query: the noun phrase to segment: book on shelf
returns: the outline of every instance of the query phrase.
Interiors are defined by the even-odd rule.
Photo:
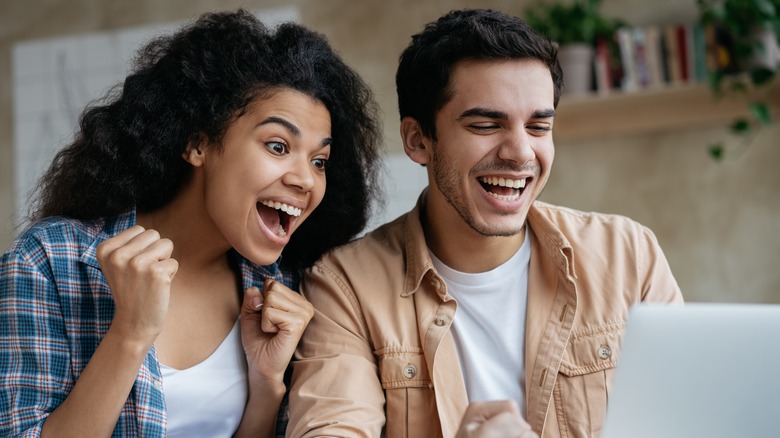
[[[733,38],[721,28],[697,23],[684,23],[658,24],[642,26],[625,26],[616,30],[612,36],[597,36],[594,46],[592,90],[601,95],[617,92],[631,92],[694,84],[706,83],[712,73],[729,74],[737,72],[738,68],[735,61]]]
[[[616,31],[616,37],[623,73],[621,84],[621,89],[626,92],[637,91],[640,87],[639,71],[640,67],[636,61],[636,55],[637,49],[635,41],[635,33],[633,28],[623,27]]]
[[[638,28],[638,32],[643,35],[643,39],[645,59],[644,63],[647,70],[647,82],[644,88],[658,88],[662,87],[665,81],[665,76],[663,70],[661,29],[657,26],[652,25],[642,28]]]
[[[704,26],[700,23],[674,23],[663,25],[653,25],[630,27],[626,26],[617,29],[611,38],[602,36],[596,39],[593,67],[594,75],[593,90],[601,94],[607,94],[614,91],[631,92],[641,90],[700,83],[705,83],[712,72],[733,72],[735,68],[733,60],[733,45],[723,31],[710,26]]]
[[[679,43],[677,35],[677,25],[668,25],[664,27],[663,42],[665,49],[665,54],[664,54],[668,71],[667,77],[668,77],[667,84],[681,84],[684,80],[683,71]]]

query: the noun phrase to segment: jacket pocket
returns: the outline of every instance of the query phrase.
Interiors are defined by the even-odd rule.
[[[379,372],[386,399],[386,419],[385,434],[386,438],[407,437],[434,437],[438,435],[439,423],[432,384],[424,357],[420,349],[409,349],[391,348],[375,352],[379,360]]]
[[[626,322],[617,322],[575,331],[572,335],[564,353],[553,395],[557,417],[562,435],[573,438],[598,436],[603,425],[614,369],[619,359],[621,342]]]

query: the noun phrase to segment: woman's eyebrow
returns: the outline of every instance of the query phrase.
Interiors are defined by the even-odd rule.
[[[270,116],[260,122],[257,126],[260,126],[270,124],[277,124],[281,125],[287,129],[293,136],[297,137],[301,137],[301,131],[296,125],[289,121],[283,118],[276,116]],[[325,137],[320,143],[322,147],[330,146],[333,142],[332,137]]]
[[[268,124],[279,124],[286,128],[291,134],[297,137],[301,135],[300,129],[295,125],[289,121],[283,118],[276,116],[270,116],[260,122],[257,126],[260,126]]]

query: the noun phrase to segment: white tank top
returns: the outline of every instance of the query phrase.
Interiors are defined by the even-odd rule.
[[[177,370],[161,364],[161,368],[167,415],[167,438],[184,437],[230,437],[235,433],[242,418],[248,395],[247,380],[247,367],[239,330],[238,320],[227,336],[213,353],[201,363],[184,370]]]
[[[445,265],[431,253],[433,264],[446,283],[449,294],[455,298],[458,304],[452,327],[452,332],[464,376],[469,401],[480,401],[514,399],[519,405],[521,412],[525,412],[524,399],[525,378],[524,355],[524,341],[526,314],[526,303],[530,257],[530,228],[526,227],[525,241],[516,254],[503,264],[490,271],[473,274],[456,271]]]

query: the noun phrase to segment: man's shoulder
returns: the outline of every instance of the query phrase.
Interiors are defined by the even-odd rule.
[[[611,231],[621,233],[629,231],[634,232],[647,228],[637,221],[627,216],[619,214],[590,211],[585,211],[563,206],[548,203],[537,200],[534,204],[534,209],[538,216],[549,222],[549,223],[565,232],[566,230],[599,229],[605,232]]]
[[[410,257],[406,249],[404,217],[381,226],[358,239],[329,251],[304,273],[301,285],[301,292],[317,307],[328,307],[336,297],[348,296],[356,305],[365,299],[374,304],[381,300],[383,305],[370,307],[383,309],[401,295],[405,288],[405,282],[407,275],[407,262]]]
[[[376,270],[381,267],[386,271],[389,267],[394,265],[403,266],[406,255],[406,223],[409,214],[405,214],[392,221],[379,226],[366,234],[346,244],[333,249],[320,258],[315,265],[323,268],[345,272],[359,272],[367,270]]]

